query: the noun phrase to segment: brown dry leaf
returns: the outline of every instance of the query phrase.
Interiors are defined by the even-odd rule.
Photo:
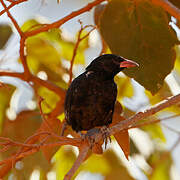
[[[39,131],[40,132],[44,132],[45,130],[45,132],[49,131],[54,133],[58,135],[60,134],[62,126],[62,124],[59,119],[55,118],[50,118],[48,119],[42,123],[40,128]],[[44,147],[43,149],[42,147],[42,151],[46,159],[50,162],[50,161],[52,157],[56,152],[59,148],[60,147]],[[52,143],[57,141],[57,139],[51,138],[50,138],[45,142],[48,143]],[[39,140],[42,141],[43,141],[43,140],[46,136],[47,135],[42,135]]]
[[[119,145],[124,153],[124,154],[128,160],[128,157],[130,153],[130,142],[129,137],[128,130],[124,130],[119,132],[115,134],[114,135],[114,136]],[[119,112],[122,112],[122,108],[120,104],[121,103],[116,103],[115,110],[113,118],[113,122],[112,123],[110,126],[112,126],[124,120],[126,119],[122,116],[121,117]]]
[[[155,5],[152,1],[146,0],[113,0],[108,3],[102,15],[100,15],[100,23],[99,21],[101,35],[108,45],[111,50],[113,54],[117,54],[137,62],[140,66],[135,68],[131,68],[124,71],[123,72],[127,75],[132,78],[132,77],[146,89],[150,91],[152,94],[156,94],[163,84],[165,77],[172,71],[176,57],[175,53],[174,46],[179,44],[179,41],[175,32],[171,25],[170,26],[171,19],[167,13],[162,7]]]
[[[42,122],[39,112],[35,110],[35,111],[26,110],[17,114],[17,118],[13,121],[6,119],[5,120],[3,124],[3,129],[1,135],[1,136],[9,138],[15,141],[16,142],[20,142],[24,143],[26,139],[30,137],[34,137],[27,143],[30,144],[37,143],[38,139],[38,136],[33,136],[33,135],[37,130],[40,126]],[[14,176],[14,178],[18,179],[22,179],[22,177],[25,179],[29,179],[29,178],[32,173],[32,171],[36,168],[40,170],[46,177],[46,173],[50,171],[51,165],[47,163],[41,152],[37,152],[31,156],[29,156],[23,159],[20,159],[20,161],[23,165],[21,169],[13,168],[14,169],[10,172],[13,172]],[[2,159],[6,159],[10,157],[15,154],[20,147],[11,146],[7,151],[0,153],[0,155]],[[2,167],[0,176],[1,178],[3,174],[6,174],[6,171],[10,171],[10,170],[12,166],[12,162],[10,161],[3,166]],[[28,148],[23,147],[21,150],[25,152]],[[7,180],[9,175],[9,176],[13,173],[9,173],[7,176]],[[13,163],[17,162],[16,161],[15,158]]]
[[[128,157],[130,153],[130,145],[129,141],[130,143],[129,137],[128,130],[124,130],[126,131],[122,131],[120,132],[115,134],[114,136],[119,145],[123,151],[125,156],[126,156],[126,157],[128,161]]]

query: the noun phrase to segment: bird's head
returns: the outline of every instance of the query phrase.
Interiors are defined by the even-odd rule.
[[[105,54],[103,55],[98,57],[92,61],[86,69],[87,71],[91,71],[98,72],[109,78],[114,78],[115,75],[124,69],[127,68],[139,66],[137,63],[127,59],[123,58],[123,57],[112,54]]]

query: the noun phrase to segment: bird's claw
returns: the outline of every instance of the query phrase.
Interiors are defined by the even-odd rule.
[[[108,141],[109,140],[111,144],[111,139],[109,130],[107,126],[104,126],[100,128],[100,131],[102,135],[103,139],[105,143],[105,149],[106,149]]]
[[[94,128],[89,130],[88,130],[86,134],[84,134],[80,132],[80,135],[83,140],[87,140],[89,144],[91,149],[92,149],[93,146],[95,142],[95,134],[99,133],[99,129],[98,128]]]
[[[105,143],[105,149],[106,149],[108,141],[108,139],[111,143],[110,133],[109,130],[107,126],[104,126],[100,128],[95,128],[88,130],[86,134],[82,134],[80,131],[80,135],[83,140],[87,140],[89,144],[91,149],[92,149],[93,145],[96,143],[95,140],[95,134],[101,133],[103,140]]]

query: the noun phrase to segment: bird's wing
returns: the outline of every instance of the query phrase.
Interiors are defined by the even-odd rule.
[[[88,82],[84,73],[74,79],[69,88],[67,91],[66,95],[64,109],[65,107],[65,117],[68,123],[72,125],[73,122],[70,121],[73,121],[73,116],[77,114],[76,112],[78,112],[82,107],[86,101],[87,93],[89,87],[88,86]]]
[[[114,111],[114,104],[116,100],[117,91],[116,84],[112,81],[103,82],[99,80],[98,79],[98,78],[92,75],[88,76],[86,75],[88,74],[84,73],[81,75],[72,82],[71,85],[68,90],[66,96],[65,107],[65,111],[66,119],[68,124],[72,125],[73,129],[77,130],[78,131],[84,129],[91,129],[92,127],[106,125],[110,124],[112,120],[112,115]]]

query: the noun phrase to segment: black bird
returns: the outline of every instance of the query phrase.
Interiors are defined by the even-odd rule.
[[[114,81],[114,76],[121,71],[126,68],[138,66],[138,64],[134,62],[119,56],[111,54],[105,54],[95,59],[91,62],[89,66],[87,66],[86,71],[73,80],[66,94],[65,103],[65,117],[67,122],[76,132],[84,130],[89,130],[95,127],[102,126],[107,126],[112,123],[112,120],[117,93],[117,87]]]

